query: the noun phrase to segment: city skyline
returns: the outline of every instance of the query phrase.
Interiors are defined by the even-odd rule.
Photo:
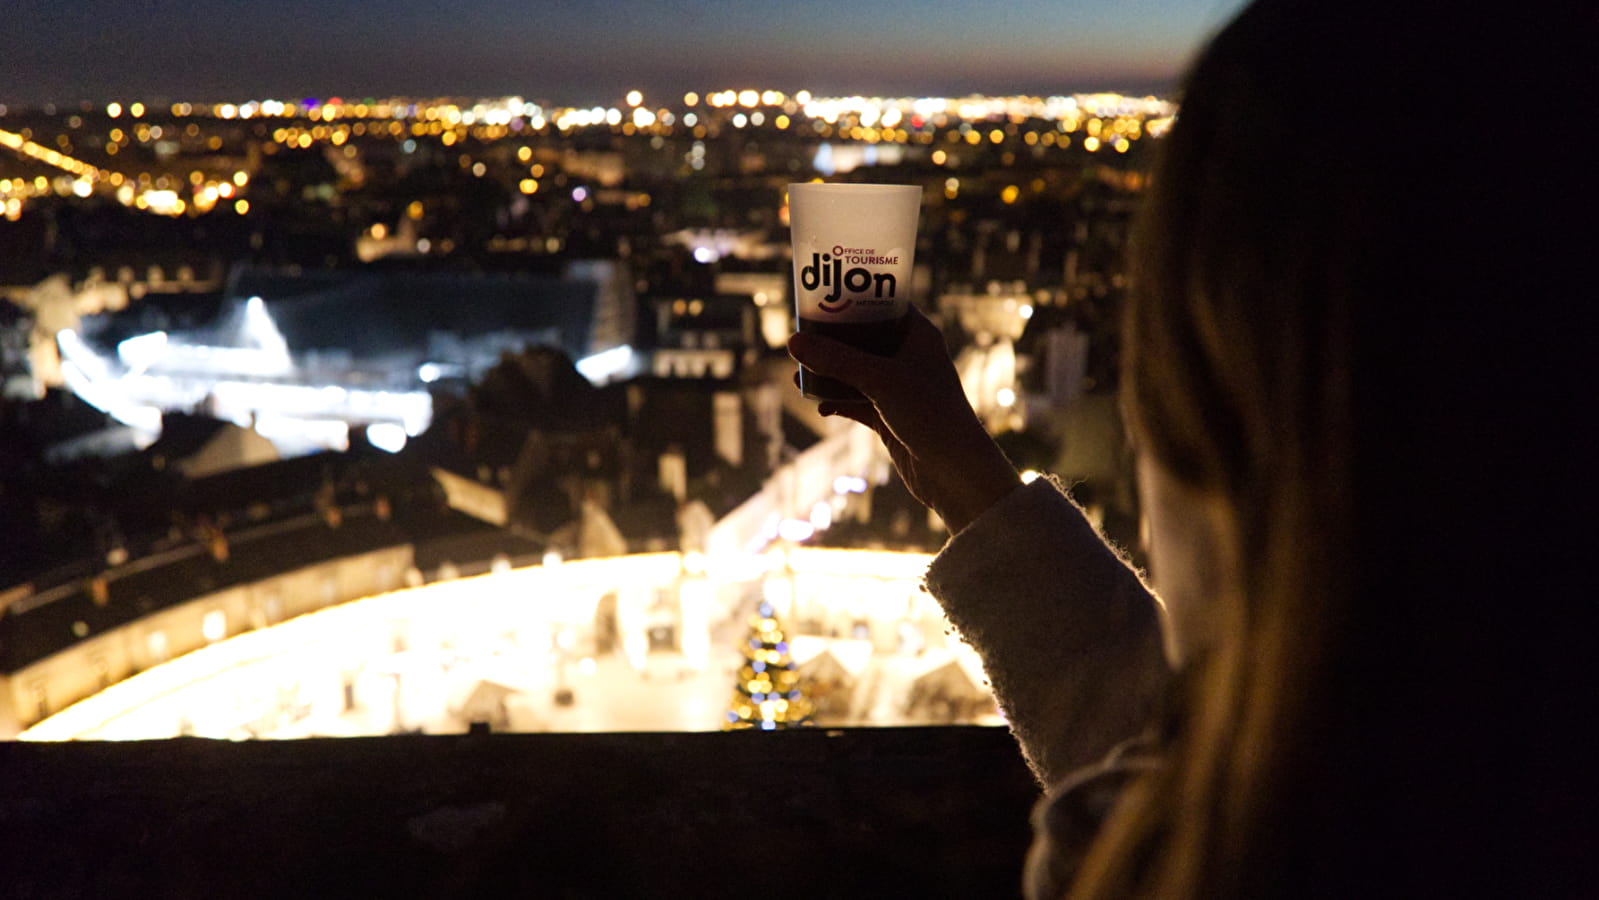
[[[784,183],[872,169],[925,188],[919,298],[960,344],[956,366],[982,419],[1007,437],[1017,465],[1070,477],[1107,532],[1135,545],[1119,454],[1080,441],[1063,457],[1053,421],[1027,415],[1080,397],[1081,422],[1106,422],[1121,279],[1118,264],[1148,159],[1176,112],[1165,100],[1104,94],[1040,98],[809,98],[750,89],[685,98],[681,108],[567,109],[518,101],[142,103],[10,113],[0,128],[0,369],[4,507],[14,533],[0,558],[0,738],[207,647],[367,595],[552,569],[549,598],[572,587],[570,574],[668,554],[667,578],[576,615],[570,685],[481,674],[538,702],[520,711],[484,695],[493,728],[570,731],[577,719],[622,730],[743,721],[770,698],[731,701],[751,599],[841,598],[837,616],[794,615],[783,634],[838,645],[835,687],[818,692],[819,715],[875,722],[954,721],[979,710],[981,677],[937,655],[946,627],[926,616],[904,617],[913,589],[878,590],[897,555],[935,551],[944,527],[895,481],[874,433],[822,415],[795,393],[782,345],[792,328]],[[305,734],[466,729],[469,718],[431,706],[438,688],[398,719],[389,657],[408,652],[371,627],[380,640],[365,681],[318,680],[325,692],[262,680],[265,718],[212,717],[210,700],[156,719],[156,734],[263,735],[288,722]],[[663,681],[696,690],[679,719],[609,720],[603,697],[632,697],[634,680],[705,654],[701,676]],[[842,552],[864,584],[819,586],[782,544]],[[525,635],[540,672],[561,639],[556,629]],[[877,658],[903,691],[859,668]],[[715,605],[702,602],[699,572],[715,582]],[[432,657],[468,673],[444,649]]]
[[[35,0],[25,0],[11,11],[3,103],[20,105],[134,99],[217,101],[265,97],[514,95],[577,104],[613,102],[628,90],[641,90],[653,101],[673,100],[684,91],[767,86],[832,94],[927,95],[1002,94],[1113,90],[1143,93],[1169,90],[1200,43],[1238,7],[1238,0],[1148,0],[1127,4],[1088,0],[1065,4],[1027,2],[996,9],[963,4],[881,4],[864,9],[830,1],[757,8],[732,4],[652,4],[631,0],[523,5],[481,0],[440,8],[405,0],[377,8],[336,0],[297,0],[251,9],[244,18],[224,0],[131,7],[108,0],[88,0],[67,14]]]

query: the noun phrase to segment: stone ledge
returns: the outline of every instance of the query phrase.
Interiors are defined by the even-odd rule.
[[[686,734],[500,735],[426,736],[235,743],[190,739],[130,743],[0,744],[0,779],[9,795],[0,807],[0,884],[14,897],[419,896],[435,897],[1016,896],[1029,835],[1028,812],[1038,792],[1008,732],[998,728],[935,727]]]

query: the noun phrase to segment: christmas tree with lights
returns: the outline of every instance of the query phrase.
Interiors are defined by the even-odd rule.
[[[725,730],[756,728],[763,730],[773,730],[810,724],[811,705],[799,688],[799,676],[781,627],[770,603],[762,602],[751,622],[751,631],[742,649],[745,661],[738,674],[738,681],[730,710],[726,713]]]

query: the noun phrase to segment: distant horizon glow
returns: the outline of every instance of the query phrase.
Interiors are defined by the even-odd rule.
[[[115,0],[81,0],[69,13],[42,0],[18,0],[8,12],[7,80],[0,104],[34,105],[135,100],[217,102],[251,97],[522,96],[575,104],[615,104],[628,97],[649,108],[690,91],[768,88],[836,95],[936,96],[1042,94],[1108,90],[1147,94],[1170,89],[1200,44],[1241,6],[1238,0],[1080,0],[1065,5],[1026,0],[999,8],[974,4],[893,2],[866,7],[829,0],[806,0],[781,6],[656,4],[638,0],[553,1],[530,8],[500,0],[464,0],[447,8],[405,0],[377,7],[343,0],[292,0],[241,9],[223,0],[197,0],[189,4],[128,4]]]

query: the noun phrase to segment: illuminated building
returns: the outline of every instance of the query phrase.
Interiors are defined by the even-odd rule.
[[[729,379],[758,358],[764,343],[758,331],[758,310],[749,296],[739,295],[713,295],[707,297],[654,299],[656,345],[651,352],[650,372],[658,377]]]
[[[425,430],[432,417],[431,383],[445,378],[476,379],[504,353],[528,346],[556,346],[581,359],[624,346],[631,327],[631,294],[601,263],[573,263],[566,277],[461,276],[444,273],[304,273],[286,276],[255,270],[238,271],[229,279],[228,300],[211,321],[186,331],[132,333],[138,319],[129,315],[84,323],[84,335],[66,329],[55,337],[61,353],[61,379],[79,395],[131,425],[157,431],[160,410],[199,410],[253,428],[278,442],[286,453],[348,446],[348,428],[372,425],[394,426],[412,438]]]
[[[31,660],[12,651],[0,683],[12,727],[34,724],[77,699],[88,698],[26,735],[38,739],[73,737],[155,737],[185,733],[238,738],[393,732],[415,728],[464,730],[478,685],[491,680],[517,695],[505,725],[516,730],[714,730],[722,722],[723,675],[735,649],[710,642],[711,626],[738,611],[749,586],[765,584],[769,602],[821,626],[823,634],[795,640],[815,678],[819,653],[850,659],[856,676],[828,687],[825,722],[891,724],[902,720],[986,721],[992,710],[971,650],[947,638],[948,624],[918,584],[928,557],[820,550],[732,559],[659,553],[498,569],[474,578],[417,585],[411,546],[404,544],[331,559],[216,591],[118,625],[105,619],[53,654]],[[134,584],[111,582],[105,604],[54,594],[9,596],[5,635],[17,647],[39,638],[22,629],[77,628],[91,609],[114,610]],[[575,688],[592,709],[563,712],[562,688]],[[656,695],[658,708],[625,710],[627,693]],[[951,672],[977,671],[971,686],[957,686]],[[367,527],[351,509],[349,539]],[[677,685],[673,690],[647,688],[651,679]],[[830,639],[845,622],[853,639]],[[936,710],[957,696],[960,710]]]

